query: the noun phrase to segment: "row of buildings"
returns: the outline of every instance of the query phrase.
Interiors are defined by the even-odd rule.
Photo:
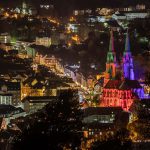
[[[96,7],[95,12],[101,15],[107,15],[115,11],[142,11],[146,9],[147,8],[145,4],[138,4],[135,6],[124,7],[114,8],[104,8],[106,7],[102,8],[97,8]],[[77,16],[80,15],[80,16],[83,15],[88,15],[93,13],[93,10],[89,9],[84,9],[86,10],[82,9],[80,10],[73,10],[73,15]]]

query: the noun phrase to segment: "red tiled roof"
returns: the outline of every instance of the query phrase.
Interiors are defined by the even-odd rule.
[[[134,89],[142,88],[138,81],[136,80],[127,80],[127,79],[123,81],[120,86],[119,89],[123,90],[127,90]]]
[[[125,79],[124,81],[116,80],[109,80],[105,87],[105,89],[114,89],[127,90],[134,89],[143,88],[141,86],[137,80],[129,80]]]
[[[122,82],[123,81],[115,80],[109,80],[105,87],[105,89],[118,89]]]

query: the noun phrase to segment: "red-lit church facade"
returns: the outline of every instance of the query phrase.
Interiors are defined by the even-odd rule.
[[[131,81],[132,87],[130,87],[130,80],[118,81],[120,80],[110,80],[106,85],[103,90],[103,94],[101,104],[101,106],[106,107],[122,107],[123,110],[128,111],[134,100],[134,99],[138,99],[140,97],[133,91],[137,91],[140,94],[142,94],[142,88],[138,82],[139,81],[133,80],[135,81]]]
[[[132,92],[131,90],[121,91],[123,90],[113,89],[104,89],[103,101],[102,106],[109,107],[117,107],[119,106],[123,108],[123,110],[124,110],[128,111],[133,102]]]

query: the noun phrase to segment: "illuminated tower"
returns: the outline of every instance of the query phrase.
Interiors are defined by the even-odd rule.
[[[123,68],[124,78],[131,80],[134,80],[134,75],[133,64],[133,60],[132,55],[130,49],[130,44],[128,32],[127,30],[125,45],[125,50],[123,54]]]
[[[105,86],[106,84],[110,79],[114,79],[116,76],[116,55],[114,47],[114,42],[113,31],[110,32],[110,37],[109,50],[107,54],[106,70],[105,76],[104,80],[105,78],[104,83]]]

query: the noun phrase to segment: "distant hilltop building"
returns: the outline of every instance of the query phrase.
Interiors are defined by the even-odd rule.
[[[42,1],[40,5],[39,6],[38,11],[38,15],[43,16],[53,16],[55,13],[55,9],[54,5],[50,2]]]
[[[18,7],[15,8],[14,11],[15,12],[19,14],[26,15],[36,15],[37,14],[37,10],[31,5],[30,5],[23,1],[22,5]]]
[[[83,10],[85,9],[81,10],[73,10],[73,15],[78,16],[86,15],[86,14],[90,15],[92,12],[92,10],[90,9]]]
[[[144,95],[144,93],[143,89],[140,84],[135,78],[133,64],[133,60],[130,48],[130,44],[128,32],[127,33],[126,35],[125,48],[122,59],[121,64],[118,63],[116,58],[116,54],[114,46],[114,40],[113,33],[111,30],[110,39],[109,50],[107,54],[106,70],[104,73],[104,85],[103,92],[101,100],[101,106],[106,107],[122,107],[123,110],[128,111],[133,102],[134,99],[142,99]]]
[[[145,10],[146,8],[145,4],[138,4],[134,6],[123,7],[115,8],[115,11],[132,11]]]

